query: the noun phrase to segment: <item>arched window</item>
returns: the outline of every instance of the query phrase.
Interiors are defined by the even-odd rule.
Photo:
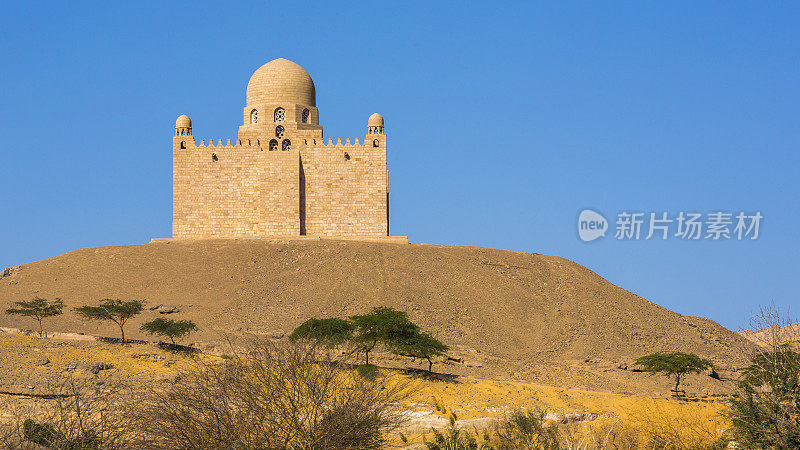
[[[308,109],[304,109],[302,112],[302,118],[301,116],[302,123],[308,123],[310,113]]]
[[[286,113],[284,109],[280,107],[275,110],[274,115],[274,121],[277,122],[284,122],[286,119]]]
[[[380,143],[378,139],[374,139],[376,140],[373,140],[373,147],[379,147],[380,145]]]
[[[258,111],[255,109],[254,108],[251,112],[250,117],[251,124],[257,124],[258,122]]]
[[[282,150],[286,151],[291,149],[291,141],[287,139],[286,139],[282,141]]]
[[[276,139],[272,139],[269,144],[269,150],[272,151],[276,151],[278,148],[278,142]]]
[[[186,149],[185,141],[181,141],[180,148],[182,149]]]
[[[275,136],[280,139],[284,137],[284,127],[279,125],[278,127],[277,125],[275,132]]]

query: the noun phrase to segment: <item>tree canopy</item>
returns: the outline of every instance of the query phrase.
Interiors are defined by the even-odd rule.
[[[176,320],[164,318],[157,318],[148,322],[147,322],[140,327],[141,330],[150,334],[168,337],[174,346],[176,338],[180,338],[188,334],[197,329],[196,325],[190,320]]]
[[[365,363],[369,365],[369,352],[375,348],[378,343],[382,343],[391,350],[415,338],[419,331],[419,327],[408,319],[407,313],[386,307],[376,307],[369,314],[350,316],[356,331],[353,341],[364,354],[366,359]]]
[[[44,318],[50,317],[62,314],[64,305],[60,298],[50,301],[36,296],[32,301],[22,301],[14,302],[15,306],[6,310],[6,314],[31,317],[35,318],[39,324],[39,335],[47,337],[44,331],[42,322]]]
[[[291,340],[312,340],[329,347],[333,347],[349,343],[355,346],[354,351],[364,354],[365,364],[369,366],[369,356],[371,351],[380,345],[395,354],[408,357],[426,359],[429,363],[429,372],[432,368],[434,357],[443,355],[449,348],[428,334],[421,331],[419,326],[409,320],[407,313],[387,307],[377,307],[365,314],[351,316],[349,319],[333,318],[310,318],[295,329],[290,336]]]
[[[120,329],[123,343],[126,342],[124,330],[125,323],[131,318],[141,314],[144,307],[144,301],[138,300],[125,301],[117,299],[105,299],[97,306],[84,306],[75,308],[75,312],[79,315],[91,320],[109,320],[117,324]]]
[[[660,373],[669,378],[675,378],[675,395],[679,396],[679,385],[682,379],[689,373],[699,373],[714,366],[711,361],[702,358],[694,354],[690,354],[679,352],[658,352],[653,354],[636,359],[634,363],[642,367],[643,371],[648,372],[652,375]]]
[[[408,357],[425,359],[429,364],[428,372],[432,372],[433,358],[444,355],[449,349],[449,347],[428,334],[423,332],[419,332],[411,338],[395,345],[392,351],[397,354]]]
[[[304,339],[305,340],[312,340],[328,347],[334,347],[343,344],[352,338],[355,327],[350,321],[338,318],[325,318],[323,319],[311,318],[299,326],[288,336],[292,340]]]

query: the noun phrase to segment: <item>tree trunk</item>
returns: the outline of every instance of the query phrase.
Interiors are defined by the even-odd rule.
[[[43,336],[43,332],[42,319],[38,319],[40,329],[39,334],[40,337],[45,337],[47,336]]]
[[[432,373],[432,360],[430,359],[428,359],[429,367],[429,373]]]
[[[366,365],[369,365],[369,352],[373,349],[374,349],[377,344],[377,341],[374,341],[370,347],[364,347],[366,360]]]
[[[679,394],[678,388],[679,389],[680,378],[681,377],[677,376],[676,377],[675,394],[677,399],[680,395]]]
[[[121,334],[122,338],[122,343],[124,344],[126,342],[125,338],[124,329],[122,325],[120,325]]]

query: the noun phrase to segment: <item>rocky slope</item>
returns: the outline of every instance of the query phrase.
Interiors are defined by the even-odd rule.
[[[623,389],[642,376],[622,369],[634,358],[658,350],[686,350],[712,359],[726,370],[739,365],[739,350],[749,344],[744,338],[707,319],[684,316],[661,307],[612,284],[585,267],[559,257],[475,247],[391,244],[342,241],[207,240],[158,242],[145,245],[87,248],[6,270],[0,278],[0,308],[5,309],[15,300],[61,297],[69,307],[95,303],[104,298],[146,299],[149,305],[178,309],[168,317],[187,318],[196,322],[200,331],[190,339],[209,348],[224,341],[224,336],[250,334],[280,337],[311,316],[349,316],[382,304],[409,312],[410,318],[452,347],[454,356],[463,362],[447,366],[451,372],[482,376],[525,379],[598,388]],[[112,336],[118,332],[114,325],[81,321],[70,309],[62,316],[49,320],[47,326],[54,330]],[[128,325],[130,337],[142,337],[138,325],[162,314],[164,309],[148,311]],[[0,326],[34,328],[30,319],[0,315]]]

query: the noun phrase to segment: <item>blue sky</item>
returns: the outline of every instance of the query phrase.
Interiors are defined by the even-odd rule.
[[[189,114],[197,138],[235,138],[250,74],[263,63],[282,56],[300,64],[313,76],[325,137],[362,137],[370,114],[378,111],[386,118],[391,182],[391,231],[417,242],[484,246],[558,255],[584,264],[612,282],[681,314],[706,316],[737,330],[760,305],[772,303],[797,312],[800,238],[798,204],[800,157],[800,4],[792,2],[554,2],[550,3],[328,2],[6,2],[0,19],[0,134],[4,142],[0,172],[0,267],[36,261],[81,247],[141,243],[171,234],[171,135],[177,115]],[[617,212],[760,212],[764,216],[758,240],[614,240],[613,233],[588,244],[578,239],[576,217],[583,208],[596,209],[614,223]]]

